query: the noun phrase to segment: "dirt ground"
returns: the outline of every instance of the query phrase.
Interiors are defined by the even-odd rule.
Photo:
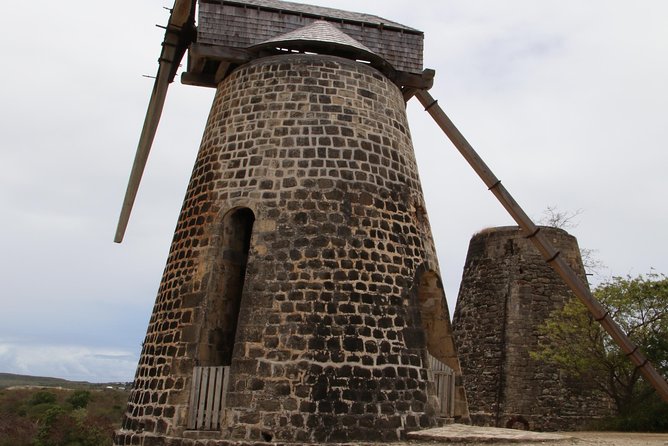
[[[668,446],[668,433],[664,434],[630,433],[598,432],[578,432],[574,433],[561,433],[564,435],[573,437],[576,439],[554,444],[568,445],[567,444],[586,446]]]
[[[481,446],[523,445],[550,446],[668,446],[668,433],[664,434],[630,433],[598,432],[559,432],[558,434],[571,438],[561,441],[536,442],[534,441],[530,442],[514,441],[516,442],[500,441],[470,442],[432,442],[412,441],[406,444],[410,446],[433,446],[449,444],[460,446]]]

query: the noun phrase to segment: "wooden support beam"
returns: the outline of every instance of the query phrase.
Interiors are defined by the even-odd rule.
[[[165,101],[169,82],[170,62],[161,62],[150,99],[131,172],[120,214],[114,241],[118,244],[122,242],[143,173],[158,126]]]
[[[202,73],[206,64],[206,58],[197,56],[190,51],[188,53],[188,59],[187,70],[189,73],[198,74]]]
[[[599,322],[645,378],[655,389],[664,401],[668,403],[668,382],[663,378],[610,316],[609,312],[594,298],[587,285],[570,267],[560,254],[542,234],[538,228],[502,184],[444,112],[437,102],[427,91],[418,90],[415,95],[421,103],[457,149],[519,226],[541,254],[545,260],[558,274],[587,308],[595,320]]]
[[[430,69],[426,69],[420,74],[401,71],[397,71],[389,76],[398,86],[413,89],[428,90],[433,86],[435,71]]]
[[[187,24],[192,15],[193,17],[196,1],[194,0],[175,0],[175,1],[169,21],[169,25],[173,25],[176,27],[180,28]]]
[[[195,57],[224,61],[231,63],[242,64],[247,62],[254,58],[252,53],[242,49],[224,46],[218,46],[193,43],[189,49],[190,53]]]
[[[139,186],[157,129],[165,102],[168,86],[173,80],[188,45],[193,37],[194,16],[196,0],[176,0],[168,21],[159,61],[159,65],[138,145],[120,214],[114,239],[117,244],[122,242]]]
[[[404,88],[406,87],[402,88],[402,94],[405,102],[407,102],[413,97],[414,97],[417,92],[418,89],[414,88]]]
[[[216,85],[222,81],[224,79],[228,72],[231,65],[231,63],[227,61],[221,61],[216,71],[214,78],[215,79]]]
[[[215,75],[203,73],[195,73],[185,72],[181,74],[181,83],[185,85],[213,88],[217,88],[217,83],[215,79]]]

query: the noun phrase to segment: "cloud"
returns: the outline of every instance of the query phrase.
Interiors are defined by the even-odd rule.
[[[138,357],[137,353],[118,349],[101,348],[97,349],[91,346],[69,345],[31,345],[0,339],[0,368],[3,372],[39,376],[53,376],[78,381],[101,382],[124,382],[134,375]]]

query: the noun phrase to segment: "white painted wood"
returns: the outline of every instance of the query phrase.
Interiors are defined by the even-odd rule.
[[[188,429],[199,430],[220,430],[222,412],[225,406],[227,388],[229,381],[229,366],[217,366],[215,367],[195,367],[193,370],[193,379],[189,404]]]
[[[197,411],[193,409],[196,408],[199,403],[199,396],[201,380],[201,367],[195,367],[193,371],[192,383],[191,388],[191,392],[189,400],[189,408],[190,410],[188,422],[188,429],[196,429]]]
[[[227,366],[223,368],[223,380],[221,396],[221,412],[226,406],[226,400],[227,392],[229,384],[229,378],[230,368],[231,367]]]
[[[204,426],[204,419],[206,412],[206,399],[207,391],[209,383],[209,377],[210,367],[202,367],[202,383],[200,389],[199,396],[199,403],[197,407],[197,422],[196,426],[198,430]]]
[[[428,371],[429,379],[434,382],[436,389],[436,393],[440,403],[440,408],[439,415],[443,417],[450,418],[454,416],[454,403],[455,381],[455,375],[454,370],[431,355],[427,352],[428,365],[429,369]]]
[[[210,423],[210,429],[214,430],[218,430],[220,426],[220,422],[221,402],[223,392],[222,383],[223,383],[224,367],[220,366],[215,368],[215,377],[213,389],[214,389],[212,401],[212,405],[211,416],[209,417]]]

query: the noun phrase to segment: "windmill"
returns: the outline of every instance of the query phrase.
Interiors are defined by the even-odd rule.
[[[429,93],[435,72],[422,69],[422,32],[375,16],[276,0],[200,1],[176,0],[167,25],[157,74],[114,241],[122,241],[170,82],[187,50],[188,60],[182,83],[216,89],[216,94],[180,215],[144,344],[122,429],[116,433],[116,444],[184,444],[200,439],[216,445],[234,441],[328,442],[401,440],[411,430],[435,426],[445,418],[466,419],[468,412],[446,303],[406,119],[405,102],[416,96],[547,259],[589,305],[595,315],[628,348],[632,359],[665,390],[666,385],[615,326],[449,120]]]

